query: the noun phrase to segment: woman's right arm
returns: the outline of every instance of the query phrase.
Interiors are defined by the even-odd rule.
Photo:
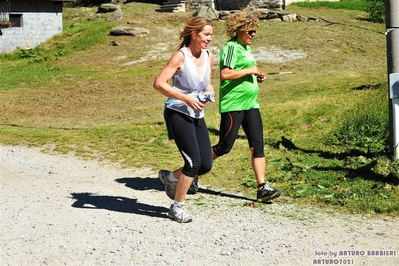
[[[170,59],[167,64],[158,75],[154,81],[153,85],[154,89],[158,90],[159,92],[167,97],[173,98],[181,100],[184,100],[185,95],[174,90],[168,82],[169,82],[176,71],[178,71],[183,63],[184,57],[182,53],[178,51],[173,54],[173,55]]]
[[[196,98],[186,95],[177,91],[172,88],[168,81],[170,81],[172,77],[181,67],[184,61],[184,56],[182,52],[178,51],[174,53],[174,54],[166,65],[156,78],[153,84],[153,88],[157,90],[162,94],[167,97],[168,97],[184,101],[187,105],[196,110],[200,110],[203,106],[203,104],[199,102]]]
[[[220,73],[220,78],[223,80],[233,80],[238,79],[247,75],[254,75],[259,76],[257,75],[262,75],[258,70],[257,66],[254,66],[249,68],[240,70],[234,70],[230,68],[226,67],[221,70]]]

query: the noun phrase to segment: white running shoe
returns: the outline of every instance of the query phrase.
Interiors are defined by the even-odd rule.
[[[180,223],[185,223],[192,222],[192,217],[187,213],[185,211],[184,207],[179,207],[173,204],[172,204],[167,215],[170,218]]]

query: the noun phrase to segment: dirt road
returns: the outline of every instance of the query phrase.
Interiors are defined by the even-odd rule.
[[[164,193],[162,184],[156,177],[156,173],[148,169],[123,169],[93,161],[87,161],[71,156],[42,154],[40,150],[22,147],[0,147],[1,200],[0,204],[1,218],[1,265],[222,265],[318,265],[322,264],[345,265],[399,265],[399,219],[379,216],[340,215],[314,209],[298,208],[290,204],[276,203],[265,205],[253,205],[250,200],[236,195],[226,194],[218,195],[218,191],[202,188],[202,193],[190,196],[186,202],[188,210],[193,216],[193,223],[179,224],[167,218],[166,213],[171,202]]]

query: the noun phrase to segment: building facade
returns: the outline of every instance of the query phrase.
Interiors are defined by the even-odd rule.
[[[44,42],[50,38],[62,32],[63,28],[62,9],[64,0],[0,0],[0,53],[9,52],[14,52],[17,48],[26,49],[33,48]],[[67,0],[71,2],[75,2],[75,0]]]

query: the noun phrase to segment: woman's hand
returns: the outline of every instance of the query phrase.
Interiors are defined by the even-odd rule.
[[[187,95],[186,96],[184,102],[190,107],[195,110],[200,111],[204,106],[204,104],[197,99],[191,96]]]
[[[204,96],[210,96],[206,98],[208,99],[204,101],[200,101],[205,104],[205,103],[209,101],[210,102],[215,102],[215,93],[213,87],[214,86],[212,86],[208,87],[204,92]]]
[[[257,80],[260,84],[261,83],[266,79],[266,75],[264,74],[259,74],[255,76],[257,76]]]
[[[255,66],[248,69],[249,70],[251,75],[255,75],[257,79],[258,82],[261,83],[266,79],[266,75],[260,72],[259,71],[257,67]]]

